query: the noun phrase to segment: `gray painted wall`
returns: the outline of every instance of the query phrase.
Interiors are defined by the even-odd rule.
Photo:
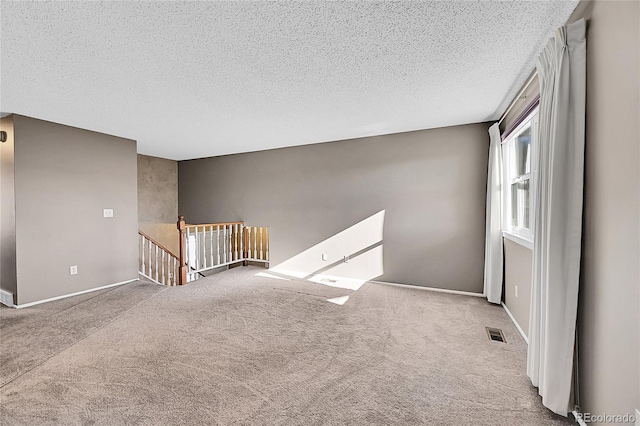
[[[16,136],[15,155],[16,231],[18,285],[17,304],[23,304],[138,278],[137,211],[137,166],[135,141],[65,126],[22,116],[14,115],[14,127]],[[103,218],[103,208],[114,208],[114,218]],[[73,276],[69,274],[69,265],[78,265],[78,274]]]
[[[504,302],[523,332],[528,336],[529,328],[529,314],[531,295],[532,269],[532,264],[533,250],[505,238],[504,240],[505,276],[504,274],[505,287]],[[516,295],[516,286],[518,287],[517,296]]]
[[[7,132],[7,141],[0,144],[0,288],[8,291],[14,294],[14,300],[17,289],[16,274],[16,245],[15,222],[15,203],[14,180],[14,140],[13,117],[9,116],[0,119],[0,129]]]
[[[640,131],[640,70],[639,66],[640,46],[640,2],[582,2],[571,19],[588,18],[587,49],[587,92],[583,253],[578,320],[580,368],[580,397],[583,411],[593,413],[624,414],[640,408]]]
[[[163,159],[139,154],[137,158],[138,188],[138,225],[141,230],[177,255],[179,250],[179,236],[176,226],[178,211],[178,166],[176,161]]]
[[[523,332],[528,336],[529,318],[529,312],[531,296],[532,266],[533,251],[504,237],[504,302]],[[520,97],[513,101],[513,106],[504,119],[500,126],[500,131],[503,132],[512,126],[517,119],[540,93],[539,81],[536,73],[529,85],[525,89]],[[515,289],[518,285],[518,297],[515,296]]]
[[[486,180],[489,138],[486,124],[469,125],[351,140],[179,162],[179,209],[189,223],[202,223],[243,220],[249,225],[270,226],[272,267],[382,210],[386,210],[383,236],[384,274],[376,280],[482,293],[483,286]]]

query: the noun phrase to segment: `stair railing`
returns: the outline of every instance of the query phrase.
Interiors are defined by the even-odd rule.
[[[249,261],[269,263],[269,234],[268,227],[244,226],[243,229],[243,238],[245,251],[243,255],[245,262]]]
[[[143,232],[139,230],[139,273],[146,278],[158,284],[174,286],[179,284],[179,279],[178,274],[180,261],[178,257],[165,247]]]
[[[202,272],[242,262],[245,266],[249,261],[263,263],[267,265],[269,261],[269,236],[267,227],[245,226],[243,221],[192,225],[187,225],[183,216],[179,216],[177,226],[180,233],[180,247],[178,280],[180,285],[188,283],[199,277]]]

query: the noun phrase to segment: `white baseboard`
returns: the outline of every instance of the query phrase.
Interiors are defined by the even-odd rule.
[[[27,303],[13,306],[17,309],[24,308],[44,303],[84,294],[91,292],[109,288],[133,282],[134,281],[138,281],[138,277],[134,279],[128,280],[107,285],[99,287],[81,291],[59,296],[55,297]]]
[[[13,304],[14,296],[14,295],[8,291],[0,289],[0,303],[6,306],[10,307],[14,307],[14,302]]]
[[[501,302],[501,304],[504,309],[508,315],[527,344],[529,344],[529,342],[528,338],[507,307],[504,303],[505,302]]]
[[[588,426],[586,422],[583,419],[582,413],[576,410],[575,410],[571,412],[578,425],[583,426]]]
[[[413,285],[393,283],[376,281],[367,281],[370,283],[386,285],[407,288],[417,290],[423,290],[437,292],[477,297],[484,297],[484,294],[480,293],[469,292],[454,290],[444,289],[440,288],[428,287]]]

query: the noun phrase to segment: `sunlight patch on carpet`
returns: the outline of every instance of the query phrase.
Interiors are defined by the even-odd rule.
[[[260,272],[254,275],[257,276],[263,277],[276,279],[283,280],[291,281],[291,279],[275,275],[263,272]]]
[[[348,296],[343,296],[335,298],[329,299],[326,300],[329,302],[338,305],[342,306],[343,305],[349,300],[349,296],[347,295]]]

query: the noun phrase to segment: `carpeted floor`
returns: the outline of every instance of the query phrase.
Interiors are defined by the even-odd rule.
[[[502,308],[478,298],[373,284],[352,291],[299,281],[287,281],[255,276],[264,269],[249,267],[233,269],[180,287],[167,288],[143,281],[20,310],[0,307],[0,420],[3,425],[78,424],[118,425],[123,424],[164,425],[232,424],[285,425],[340,424],[529,425],[569,424],[544,408],[525,374],[526,346]],[[489,341],[484,326],[502,328],[508,343]],[[347,295],[351,297],[341,306],[326,300]]]

